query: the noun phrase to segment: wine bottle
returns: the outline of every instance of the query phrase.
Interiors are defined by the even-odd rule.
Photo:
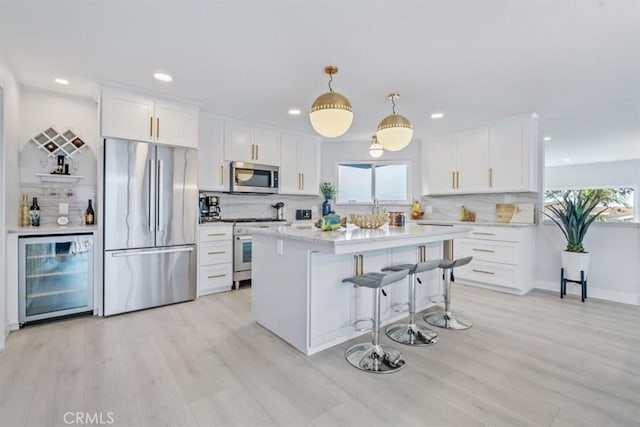
[[[90,198],[88,201],[88,206],[85,213],[85,224],[88,225],[94,225],[95,221],[95,214],[92,205],[92,201]]]
[[[25,227],[29,226],[31,222],[29,205],[28,202],[28,195],[23,193],[22,198],[22,203],[20,209],[20,225],[21,227]]]
[[[40,209],[38,205],[37,198],[35,197],[34,196],[32,204],[30,208],[30,214],[31,226],[39,226],[40,224]]]

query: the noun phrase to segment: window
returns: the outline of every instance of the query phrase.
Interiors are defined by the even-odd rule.
[[[631,187],[613,187],[611,188],[599,188],[604,191],[605,199],[597,206],[601,207],[595,210],[604,210],[597,220],[601,222],[633,222],[636,215],[635,204],[635,189]],[[562,195],[566,190],[579,191],[584,191],[597,190],[596,188],[589,188],[585,189],[575,189],[549,190],[545,191],[545,198],[544,203],[545,207],[554,204]]]
[[[398,204],[411,202],[409,193],[411,172],[410,167],[410,162],[353,162],[337,164],[337,189],[336,204],[372,204],[375,198],[382,203],[394,203]]]

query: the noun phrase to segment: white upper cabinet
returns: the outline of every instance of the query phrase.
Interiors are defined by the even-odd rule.
[[[320,145],[320,141],[307,137],[293,135],[283,134],[281,138],[280,169],[280,194],[319,195]]]
[[[450,193],[455,191],[456,151],[456,134],[446,134],[438,136],[428,143],[423,145],[422,149],[423,181],[423,193],[428,194],[443,194]]]
[[[261,164],[278,166],[280,163],[280,133],[276,131],[269,129],[254,127],[250,125],[238,122],[230,121],[226,121],[224,129],[224,157],[226,161],[238,161]]]
[[[101,96],[101,136],[190,147],[197,147],[198,139],[198,108],[190,105],[160,100],[129,92],[111,89],[103,89]]]
[[[538,153],[537,115],[527,115],[493,122],[485,126],[480,126],[452,133],[437,136],[423,145],[423,193],[430,195],[501,192],[538,191]]]
[[[488,136],[488,128],[483,127],[463,131],[457,134],[457,139],[456,150],[457,154],[456,181],[456,191],[467,193],[486,191],[489,187],[489,168],[488,163],[489,159],[488,150],[489,145]]]
[[[229,163],[224,161],[223,152],[224,130],[224,124],[223,120],[207,113],[201,113],[199,121],[199,142],[198,146],[199,150],[198,174],[199,178],[198,185],[200,190],[219,191],[229,191],[229,171],[228,167]]]

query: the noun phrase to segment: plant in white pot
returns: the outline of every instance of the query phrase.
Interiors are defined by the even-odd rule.
[[[583,240],[591,224],[602,214],[606,211],[606,207],[596,211],[596,209],[601,203],[610,201],[606,190],[569,190],[562,193],[561,197],[557,197],[555,202],[545,207],[551,214],[544,212],[561,230],[567,241],[567,248],[561,253],[564,272],[564,277],[570,280],[581,280],[580,272],[583,271],[586,280],[590,254],[584,250]]]

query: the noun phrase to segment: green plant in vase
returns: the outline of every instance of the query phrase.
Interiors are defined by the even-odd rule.
[[[331,206],[330,202],[335,196],[337,192],[336,188],[331,182],[325,182],[320,185],[320,190],[325,199],[324,203],[322,205],[322,214],[323,216],[327,215],[331,213]]]

